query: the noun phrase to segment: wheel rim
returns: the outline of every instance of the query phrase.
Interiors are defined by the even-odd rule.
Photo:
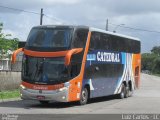
[[[121,93],[121,98],[124,98],[124,92]]]
[[[121,98],[124,98],[125,94],[125,90],[124,85],[123,85],[121,93]]]
[[[125,96],[126,98],[129,97],[129,89],[130,88],[126,87],[126,95]]]
[[[86,99],[87,95],[85,90],[83,90],[82,93],[82,102],[85,102],[87,98]]]

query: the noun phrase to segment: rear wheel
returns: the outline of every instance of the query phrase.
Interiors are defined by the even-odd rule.
[[[122,86],[120,94],[117,96],[121,99],[124,99],[126,95],[126,88],[124,84],[122,84]]]
[[[125,86],[125,93],[124,97],[127,98],[129,97],[129,90],[130,92],[129,87]]]
[[[85,105],[88,101],[88,89],[87,88],[83,88],[81,92],[80,99],[79,103],[81,104],[79,105]]]
[[[129,97],[132,97],[133,93],[132,84],[130,80],[129,85]]]

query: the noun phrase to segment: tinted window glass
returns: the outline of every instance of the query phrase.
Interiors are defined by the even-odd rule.
[[[23,60],[22,77],[23,80],[30,83],[43,84],[52,84],[65,82],[69,80],[70,78],[70,74],[68,69],[64,64],[64,59],[63,57],[59,58],[39,58],[27,56],[24,55]]]
[[[111,39],[109,35],[107,34],[105,34],[101,33],[101,41],[102,45],[101,48],[108,50],[110,50],[112,47],[111,43]]]
[[[72,44],[73,48],[85,48],[86,43],[88,34],[88,30],[86,29],[77,29],[75,32],[73,42]]]
[[[88,29],[84,29],[80,28],[81,29],[76,29],[74,33],[75,33],[74,36],[72,44],[72,48],[84,48],[82,52],[75,54],[72,55],[71,64],[71,75],[74,77],[78,75],[79,75],[81,68],[82,61],[84,53],[85,48],[88,35],[88,31],[89,31]]]
[[[122,75],[123,71],[123,65],[121,64],[96,64],[92,65],[86,69],[86,74],[85,72],[86,76],[85,75],[86,79],[95,78],[93,79],[106,77],[110,78],[115,77],[120,77]],[[96,65],[99,69],[99,71],[97,71],[96,72],[95,67]]]
[[[140,41],[133,40],[126,38],[121,37],[107,34],[103,33],[96,32],[92,32],[90,44],[89,50],[100,49],[113,51],[118,52],[136,53],[140,53]]]
[[[90,49],[89,47],[90,50],[99,49],[103,49],[110,50],[111,48],[111,40],[109,35],[97,32],[92,32],[91,36],[90,45]]]
[[[46,47],[46,49],[57,48],[68,48],[70,45],[72,33],[72,29],[68,28],[60,28],[62,29],[58,28],[33,28],[30,33],[28,37],[26,47],[37,48],[39,48],[41,50],[45,49]]]

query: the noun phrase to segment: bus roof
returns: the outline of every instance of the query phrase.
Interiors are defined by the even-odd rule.
[[[94,31],[108,34],[112,35],[126,38],[135,40],[140,41],[140,39],[135,37],[133,37],[126,35],[121,34],[108,31],[96,28],[87,26],[79,25],[43,25],[39,26],[36,26],[32,28],[54,28],[58,27],[62,28],[60,27],[71,28],[87,28],[91,31]]]
[[[87,26],[79,25],[75,26],[77,25],[42,25],[38,26],[34,26],[33,28],[88,28],[89,30],[89,27]]]
[[[125,35],[112,32],[100,29],[91,27],[90,28],[89,27],[90,31],[94,31],[108,34],[112,35],[126,38],[135,40],[140,41],[140,39],[138,38]]]

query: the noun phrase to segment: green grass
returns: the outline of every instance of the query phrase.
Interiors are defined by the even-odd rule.
[[[160,74],[152,74],[159,77],[160,77]]]
[[[17,90],[8,91],[4,91],[0,92],[0,99],[3,99],[1,98],[6,99],[15,98],[19,98],[20,96],[20,94],[19,89],[15,89]]]
[[[156,76],[160,77],[160,74],[152,73],[150,74]]]

